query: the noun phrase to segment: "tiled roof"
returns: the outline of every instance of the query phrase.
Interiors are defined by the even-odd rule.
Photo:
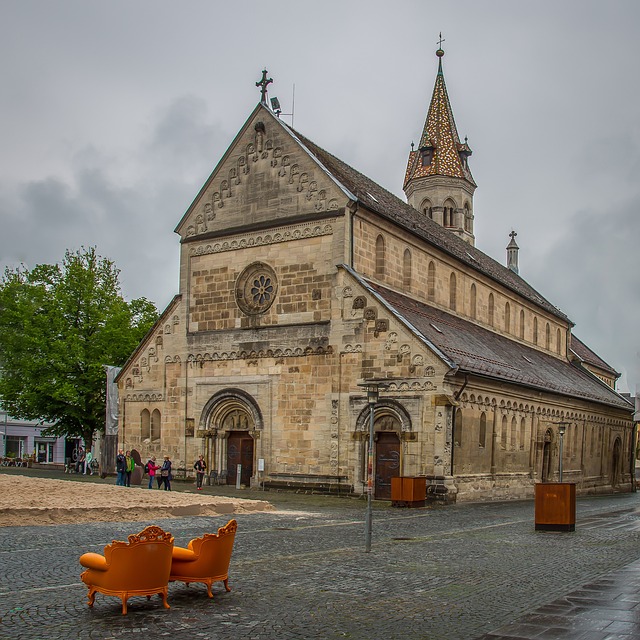
[[[463,372],[485,376],[496,379],[630,410],[630,405],[618,394],[590,373],[566,360],[542,352],[472,323],[466,320],[360,278],[363,284],[373,290],[396,315],[414,328],[426,341],[434,346]]]
[[[458,134],[446,87],[440,59],[440,64],[428,113],[417,150],[410,152],[404,183],[405,186],[412,179],[433,175],[461,178],[465,179],[475,185],[468,166],[461,160],[460,151],[467,152],[470,156],[471,151],[466,143],[461,143]],[[423,165],[420,150],[424,147],[430,147],[434,150],[430,164]]]
[[[596,354],[585,344],[574,335],[572,333],[571,340],[571,350],[580,358],[587,363],[606,371],[618,378],[620,374]]]
[[[520,295],[554,316],[572,324],[567,316],[544,298],[521,277],[424,215],[370,179],[297,132],[289,130],[324,167],[338,184],[356,196],[359,202],[367,208],[401,226],[428,243],[451,255],[471,269],[480,273]]]

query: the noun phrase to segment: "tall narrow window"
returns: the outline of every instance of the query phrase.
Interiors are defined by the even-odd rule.
[[[435,301],[435,278],[436,274],[435,265],[433,261],[431,261],[428,266],[428,270],[427,295],[429,301]]]
[[[405,290],[410,290],[411,286],[412,274],[412,268],[411,253],[409,249],[405,249],[403,260],[403,283]]]
[[[141,439],[143,440],[151,438],[150,425],[150,413],[147,409],[143,409],[141,413]]]
[[[452,272],[450,278],[450,301],[449,305],[451,310],[455,311],[457,303],[457,296],[456,285],[457,285],[455,273]]]
[[[470,290],[470,317],[476,320],[477,314],[477,298],[476,287],[473,283]]]
[[[511,446],[511,450],[517,450],[519,447],[519,443],[517,438],[518,436],[517,421],[514,415],[511,422],[511,431],[510,436]]]
[[[151,440],[160,440],[161,436],[161,415],[159,410],[155,409],[151,416]]]
[[[382,235],[378,235],[376,242],[376,252],[375,273],[378,278],[383,278],[384,274],[385,258],[385,244]]]
[[[510,333],[511,318],[510,307],[510,306],[509,302],[505,302],[505,332]]]
[[[489,293],[488,306],[488,322],[490,326],[494,326],[494,298],[493,293]]]
[[[527,448],[526,445],[526,423],[525,418],[521,418],[520,427],[520,449],[523,450]]]
[[[556,334],[556,352],[559,356],[561,353],[561,331],[558,327]]]
[[[525,334],[525,315],[524,310],[520,310],[520,321],[519,332],[519,336],[521,340],[524,340]]]
[[[533,322],[533,343],[537,345],[538,341],[538,322],[537,317],[534,317]]]
[[[546,323],[545,332],[545,347],[548,351],[550,348],[551,336],[551,332],[549,323]]]
[[[506,450],[507,446],[508,428],[507,417],[503,415],[501,426],[501,448]]]
[[[479,441],[478,443],[480,448],[484,448],[486,445],[486,415],[483,411],[480,416],[479,435]]]

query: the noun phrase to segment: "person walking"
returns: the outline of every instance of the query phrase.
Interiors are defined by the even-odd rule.
[[[156,476],[156,472],[162,467],[156,464],[156,457],[152,456],[148,461],[147,466],[147,471],[149,478],[148,488],[151,489],[153,488],[153,481]],[[161,479],[158,474],[158,488],[160,488]]]
[[[168,455],[164,457],[164,461],[162,465],[160,470],[161,480],[163,482],[165,491],[171,491],[172,464]]]
[[[197,490],[202,490],[202,485],[205,473],[207,467],[206,463],[202,454],[201,453],[198,460],[194,463],[194,468],[196,472]]]
[[[86,453],[85,458],[85,464],[84,473],[85,475],[90,474],[88,475],[93,475],[93,470],[91,464],[93,459],[93,455],[91,451],[89,449]]]
[[[121,486],[125,486],[126,464],[126,459],[123,450],[119,450],[119,452],[116,458],[116,468],[117,474],[116,485]]]
[[[130,487],[131,485],[131,478],[132,472],[135,467],[135,462],[134,458],[130,455],[130,451],[126,451],[125,458],[126,462],[125,475],[125,486]]]

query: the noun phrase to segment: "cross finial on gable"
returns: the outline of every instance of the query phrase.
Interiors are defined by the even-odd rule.
[[[517,233],[513,230],[512,230],[509,235],[512,240],[514,240],[517,235]]]
[[[256,83],[256,87],[261,87],[261,103],[266,103],[267,86],[273,82],[272,78],[267,78],[268,71],[265,68],[262,72],[262,79]]]

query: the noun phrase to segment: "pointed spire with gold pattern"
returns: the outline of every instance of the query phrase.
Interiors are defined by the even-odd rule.
[[[417,209],[423,211],[433,219],[462,237],[467,241],[474,245],[473,226],[472,199],[476,186],[468,165],[468,159],[472,152],[465,137],[464,143],[460,141],[448,96],[442,68],[443,49],[439,48],[436,52],[439,62],[435,85],[426,120],[417,149],[412,144],[403,187],[409,203]]]

